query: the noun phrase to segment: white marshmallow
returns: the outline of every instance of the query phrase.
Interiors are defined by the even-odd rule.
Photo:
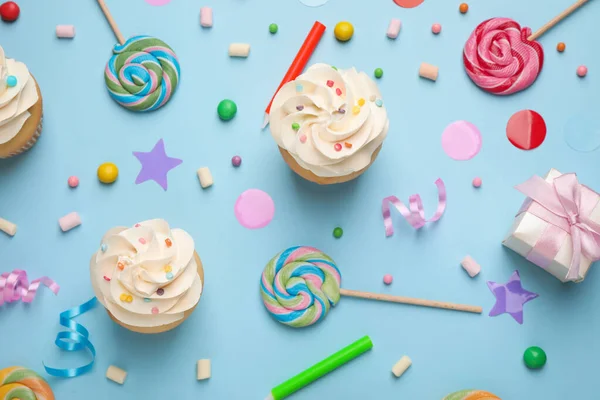
[[[115,366],[112,365],[108,367],[106,374],[106,378],[113,381],[114,382],[122,385],[125,381],[127,376],[127,372]]]
[[[412,365],[412,361],[411,360],[408,356],[403,356],[392,368],[392,373],[397,377],[399,377],[406,372],[407,369]]]
[[[250,50],[250,44],[244,43],[233,43],[229,45],[229,56],[232,57],[248,57]]]
[[[211,376],[211,363],[210,359],[202,359],[197,361],[197,380],[202,380],[209,379]]]
[[[10,236],[14,236],[16,233],[17,229],[17,225],[7,220],[0,218],[0,230],[4,232]]]
[[[213,185],[213,178],[211,173],[208,167],[202,167],[197,170],[197,174],[202,187],[203,188],[207,188]]]

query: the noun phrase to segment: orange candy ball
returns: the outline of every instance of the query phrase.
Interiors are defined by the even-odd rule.
[[[463,14],[467,13],[469,7],[467,3],[461,3],[459,7],[459,11]]]
[[[556,48],[558,52],[565,52],[563,51],[567,48],[566,47],[565,43],[561,42],[559,43],[558,43]]]

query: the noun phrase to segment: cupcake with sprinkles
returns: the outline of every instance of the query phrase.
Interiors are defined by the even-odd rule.
[[[148,334],[165,332],[175,328],[191,315],[199,301],[203,290],[204,276],[203,266],[194,246],[194,241],[188,233],[180,229],[171,229],[165,220],[155,219],[136,224],[131,228],[119,227],[109,230],[102,240],[99,249],[91,259],[90,268],[92,285],[98,299],[115,322],[131,331]]]
[[[272,135],[284,160],[295,173],[310,181],[320,184],[332,184],[350,181],[365,172],[378,156],[389,129],[389,121],[382,97],[375,82],[365,72],[357,72],[354,68],[343,70],[324,64],[315,64],[295,80],[288,83],[281,88],[274,99],[270,114],[270,127]]]
[[[15,156],[28,150],[37,142],[42,130],[42,98],[38,84],[24,63],[5,57],[4,51],[0,45],[0,159]]]

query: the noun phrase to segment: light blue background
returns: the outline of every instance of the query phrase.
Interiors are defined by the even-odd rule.
[[[332,0],[321,8],[307,8],[296,0],[174,0],[165,7],[151,7],[142,0],[107,1],[125,36],[142,33],[161,37],[177,51],[182,67],[182,81],[174,98],[164,109],[145,115],[129,113],[111,100],[104,87],[103,69],[115,40],[94,0],[20,1],[22,16],[14,25],[0,23],[0,41],[8,56],[26,62],[40,84],[44,100],[44,131],[37,145],[27,154],[0,163],[0,216],[18,224],[19,231],[13,239],[0,233],[0,271],[25,268],[33,278],[48,274],[63,286],[57,298],[44,288],[33,304],[9,304],[0,308],[0,367],[23,365],[43,373],[42,360],[54,366],[73,367],[86,362],[87,354],[62,354],[53,346],[60,312],[92,297],[87,264],[106,229],[150,218],[163,218],[192,234],[206,270],[206,288],[194,316],[174,331],[154,337],[130,333],[113,323],[101,307],[78,319],[89,329],[99,354],[92,374],[68,380],[49,379],[59,399],[263,399],[273,387],[367,333],[374,340],[374,350],[295,395],[294,399],[438,399],[461,388],[480,388],[510,400],[597,398],[597,340],[600,276],[593,268],[584,284],[563,284],[500,245],[524,197],[511,187],[552,167],[564,172],[575,171],[583,183],[600,190],[599,153],[576,153],[563,141],[563,124],[576,113],[598,118],[598,86],[597,21],[600,5],[596,0],[540,39],[546,50],[543,73],[530,90],[508,98],[494,97],[477,89],[464,73],[461,53],[465,40],[478,23],[493,16],[508,16],[535,29],[567,7],[572,0],[471,0],[468,15],[458,13],[459,1],[429,0],[416,9],[401,9],[391,1]],[[377,161],[361,179],[342,185],[320,188],[293,175],[283,162],[268,131],[259,130],[264,109],[311,26],[317,18],[329,28],[311,60],[368,71],[382,67],[386,75],[379,81],[391,122],[391,132]],[[483,305],[483,316],[344,298],[322,324],[298,331],[272,321],[259,299],[259,276],[266,262],[281,249],[298,244],[314,245],[330,254],[341,268],[345,288]],[[434,212],[436,196],[434,180],[443,177],[448,189],[448,210],[440,222],[416,233],[394,213],[396,235],[386,239],[381,215],[381,198],[393,194],[406,201],[411,193],[423,194],[428,215]],[[507,316],[487,317],[494,301],[485,281],[506,282],[515,269],[520,270],[524,287],[541,295],[525,306],[524,326]],[[529,153],[515,149],[505,137],[505,123],[514,112],[531,107],[545,117],[549,134],[541,147]],[[463,118],[482,129],[483,151],[470,162],[453,162],[440,148],[440,134],[447,124]],[[255,187],[270,193],[276,204],[276,217],[267,228],[255,231],[243,229],[234,219],[233,206],[239,193]],[[169,174],[169,191],[165,192],[155,183],[133,184],[141,166],[131,151],[149,151],[160,138],[165,139],[167,154],[185,161]],[[522,363],[523,350],[537,344],[547,351],[549,362],[542,371],[528,371]],[[95,176],[97,166],[109,160],[120,167],[120,177],[113,186],[101,186]],[[218,120],[215,107],[222,98],[235,99],[239,108],[236,118],[227,124]],[[355,25],[355,37],[345,45],[335,41],[332,28],[343,19]],[[71,211],[81,213],[83,225],[63,235],[56,220]],[[130,372],[124,387],[107,381],[103,374],[111,363]],[[252,43],[249,59],[229,59],[226,48],[230,42]],[[481,275],[471,280],[458,264],[469,253],[483,266]],[[412,358],[413,366],[400,380],[393,378],[389,369],[404,353]],[[195,362],[203,357],[213,360],[213,377],[197,383]],[[418,78],[417,69],[422,61],[441,67],[437,83]],[[216,184],[202,191],[194,171],[201,166],[210,166]],[[78,36],[73,41],[54,38],[56,24],[75,24]],[[214,28],[200,29],[198,14],[202,5],[214,7]],[[402,32],[395,42],[384,37],[391,17],[403,20]],[[82,184],[73,191],[66,186],[69,175],[78,175]],[[585,79],[576,78],[575,69],[585,63],[590,71]],[[243,157],[242,167],[234,170],[229,161],[235,153]],[[335,241],[331,233],[336,225],[344,228],[344,238]],[[429,30],[433,22],[442,23],[443,32],[435,37]],[[473,177],[482,176],[484,186],[477,191],[470,184]],[[394,274],[394,284],[384,288],[383,274]],[[271,21],[280,24],[277,35],[267,33]],[[568,44],[564,54],[554,51],[559,40]]]

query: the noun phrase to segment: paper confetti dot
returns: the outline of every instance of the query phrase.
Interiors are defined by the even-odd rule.
[[[145,2],[153,6],[162,6],[167,4],[171,2],[171,0],[145,0]]]
[[[456,121],[448,125],[443,131],[441,140],[443,149],[450,158],[457,160],[468,160],[477,155],[481,148],[482,144],[481,134],[478,128],[470,122],[460,120],[462,121]]]
[[[425,1],[423,0],[393,0],[395,4],[401,7],[406,8],[412,8],[416,7],[420,5]]]
[[[511,116],[507,124],[506,131],[508,140],[516,147],[523,150],[531,150],[540,146],[543,142],[546,136],[546,125],[544,120],[540,114],[531,110],[521,110]]]
[[[577,115],[570,118],[567,122],[564,128],[564,138],[567,144],[573,149],[580,152],[590,152],[600,148],[600,123],[587,116]]]
[[[241,225],[249,229],[259,229],[268,225],[273,218],[275,210],[275,206],[271,197],[264,191],[257,189],[249,189],[241,194],[238,198],[235,204],[234,211],[236,218]]]

